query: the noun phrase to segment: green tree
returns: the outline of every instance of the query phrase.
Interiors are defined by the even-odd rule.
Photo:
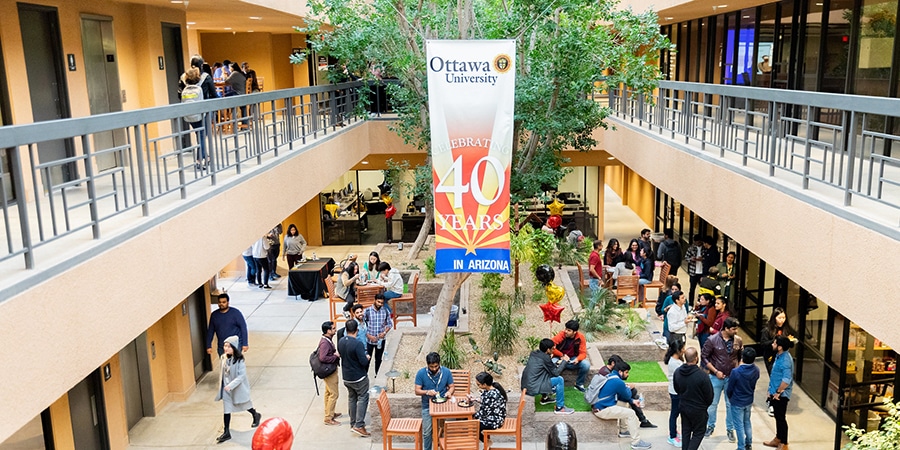
[[[566,149],[591,150],[596,144],[591,135],[597,127],[604,127],[609,111],[591,98],[592,93],[609,85],[625,84],[643,92],[652,90],[660,76],[655,60],[668,41],[659,34],[656,13],[617,9],[616,0],[431,0],[310,0],[311,17],[301,31],[315,37],[308,40],[319,54],[337,58],[347,70],[366,80],[376,79],[376,73],[396,77],[400,83],[388,87],[398,119],[392,127],[407,143],[429,153],[424,165],[430,174],[431,159],[429,149],[429,110],[426,82],[424,41],[428,39],[515,39],[517,43],[517,70],[513,160],[511,186],[512,202],[542,193],[544,185],[556,186],[565,173],[562,151]],[[469,274],[453,273],[445,276],[445,285],[439,296],[434,320],[419,357],[437,348],[444,333],[453,296]],[[422,246],[429,230],[424,226],[410,252],[413,257]],[[426,224],[433,221],[432,198],[426,197]]]

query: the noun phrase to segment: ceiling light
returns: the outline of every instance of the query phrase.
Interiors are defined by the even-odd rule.
[[[254,20],[262,20],[262,18],[258,16],[250,16],[249,19]]]
[[[743,16],[744,19],[748,19],[751,17],[748,15]]]
[[[362,161],[361,164],[366,165],[370,164],[369,163],[368,161]]]
[[[722,5],[718,5],[718,8],[724,8],[728,7],[728,5],[724,5],[724,4]]]
[[[673,17],[666,17],[663,19],[668,20],[672,20],[675,18]]]
[[[814,4],[817,6],[823,6],[823,3],[822,2],[818,2]]]
[[[197,23],[195,22],[186,22],[187,25],[194,25]]]
[[[615,160],[615,157],[609,156],[611,157],[606,158],[609,160]]]
[[[182,4],[185,3],[181,0],[171,0],[170,3],[175,4]]]
[[[255,30],[249,30],[246,32],[251,33],[255,32],[253,31]]]
[[[232,28],[230,27],[225,27],[224,30],[232,30]]]

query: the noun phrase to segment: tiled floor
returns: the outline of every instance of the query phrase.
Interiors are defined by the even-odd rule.
[[[321,323],[328,318],[327,303],[323,300],[312,302],[294,300],[286,294],[287,280],[283,277],[273,283],[274,290],[264,291],[249,287],[239,278],[218,281],[231,295],[231,304],[246,316],[250,333],[250,348],[246,355],[254,405],[265,417],[284,417],[295,429],[295,449],[338,448],[352,450],[381,449],[382,443],[361,438],[350,432],[347,422],[346,390],[342,387],[338,408],[345,416],[337,419],[343,424],[337,428],[322,424],[323,400],[316,393],[307,358],[319,340]],[[130,432],[131,449],[203,449],[249,448],[253,432],[250,415],[246,413],[232,415],[232,441],[216,446],[215,438],[222,430],[222,405],[213,401],[217,380],[216,371],[203,377],[188,401],[170,404],[155,417],[142,419]],[[791,449],[796,450],[820,450],[833,448],[834,423],[797,388],[789,409],[788,419],[791,426]],[[606,239],[613,237],[627,241],[645,226],[628,208],[618,204],[618,197],[607,188],[606,221]],[[774,420],[765,414],[762,393],[768,381],[764,370],[757,389],[757,400],[752,414],[755,448],[763,449],[761,442],[774,436]],[[666,443],[668,411],[648,411],[648,417],[661,428],[643,431],[642,436],[656,448],[672,448]],[[719,405],[719,425],[714,435],[704,440],[702,449],[735,449],[725,438],[725,401]],[[338,262],[350,253],[367,254],[370,247],[335,246],[310,249],[320,256],[331,256]],[[612,442],[580,442],[578,449],[626,449],[630,447],[627,438]],[[523,449],[543,449],[542,441],[524,444]]]

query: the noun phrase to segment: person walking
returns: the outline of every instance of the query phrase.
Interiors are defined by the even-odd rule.
[[[294,267],[303,257],[303,253],[307,247],[307,243],[303,236],[299,232],[295,224],[289,224],[283,243],[284,251],[283,258],[287,263],[289,270],[294,268]]]
[[[248,411],[251,415],[253,420],[250,426],[254,428],[258,426],[262,415],[254,409],[250,395],[250,384],[247,376],[245,363],[238,336],[230,336],[224,340],[224,353],[221,358],[221,364],[219,388],[215,401],[223,401],[224,414],[223,418],[224,431],[216,440],[218,444],[231,439],[230,429],[231,415],[234,412]]]
[[[708,410],[713,400],[713,387],[709,377],[699,366],[699,357],[697,349],[689,346],[684,352],[684,364],[676,370],[673,379],[673,387],[679,398],[679,410],[682,426],[682,448],[690,450],[698,450],[705,435],[705,430],[708,419]]]
[[[391,310],[385,306],[385,298],[384,294],[376,294],[373,305],[365,309],[363,316],[363,321],[367,324],[366,341],[366,352],[370,355],[374,355],[375,363],[375,376],[377,377],[380,368],[385,347],[384,339],[386,335],[394,326],[391,316]]]
[[[716,424],[718,403],[722,393],[727,386],[731,372],[737,365],[743,349],[742,340],[737,334],[739,323],[737,319],[730,317],[723,322],[723,327],[720,332],[715,334],[708,339],[702,350],[702,359],[704,366],[709,372],[709,378],[714,390],[713,400],[708,412],[709,417],[706,436],[710,436],[714,431]],[[736,442],[734,430],[734,416],[730,407],[730,400],[726,395],[726,425],[728,442]]]
[[[356,321],[347,321],[345,327],[345,336],[338,342],[338,354],[342,356],[342,375],[344,383],[348,390],[348,408],[351,427],[351,431],[363,437],[372,436],[365,428],[365,420],[369,399],[369,385],[368,372],[370,356],[366,354],[365,345],[357,339],[358,325]]]
[[[212,312],[210,316],[206,340],[208,354],[212,355],[212,342],[214,334],[218,342],[217,347],[218,357],[224,355],[224,343],[225,337],[232,336],[237,336],[241,353],[245,353],[248,349],[248,332],[246,322],[241,312],[235,308],[229,306],[230,298],[228,294],[223,292],[217,295],[218,305],[218,310]]]
[[[737,436],[737,450],[749,450],[752,446],[752,427],[750,417],[756,384],[760,374],[758,367],[754,363],[757,354],[753,348],[748,347],[742,350],[742,364],[733,370],[726,391],[726,397],[730,398],[731,406],[735,418],[734,423]]]
[[[336,326],[334,322],[327,321],[322,324],[322,330],[323,334],[320,340],[317,353],[319,361],[326,364],[339,364],[340,360],[340,355],[335,346],[332,339],[336,332]],[[338,382],[338,372],[335,370],[332,374],[324,378],[325,386],[324,405],[325,403],[324,423],[327,425],[341,425],[335,419],[341,415],[341,413],[335,413],[335,407],[339,397]]]
[[[673,383],[675,371],[684,364],[683,360],[684,356],[684,343],[681,341],[675,341],[670,344],[665,356],[664,362],[667,366],[668,390],[670,396],[671,404],[669,419],[669,435],[667,442],[671,445],[678,448],[682,448],[682,441],[677,431],[677,421],[679,410],[680,398],[674,388],[674,383]]]
[[[786,409],[791,396],[793,383],[793,359],[789,351],[794,345],[793,341],[786,336],[778,336],[772,344],[776,354],[771,373],[767,394],[769,401],[773,408],[776,425],[776,436],[770,441],[764,443],[765,446],[774,447],[780,450],[788,450],[788,425],[786,419]]]

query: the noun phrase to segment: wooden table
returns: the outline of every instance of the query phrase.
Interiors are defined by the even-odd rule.
[[[438,438],[440,435],[440,426],[445,419],[472,419],[476,408],[472,406],[465,408],[458,405],[455,399],[451,399],[443,403],[436,403],[429,401],[429,408],[432,421],[432,434],[433,450],[437,450],[438,446]]]

